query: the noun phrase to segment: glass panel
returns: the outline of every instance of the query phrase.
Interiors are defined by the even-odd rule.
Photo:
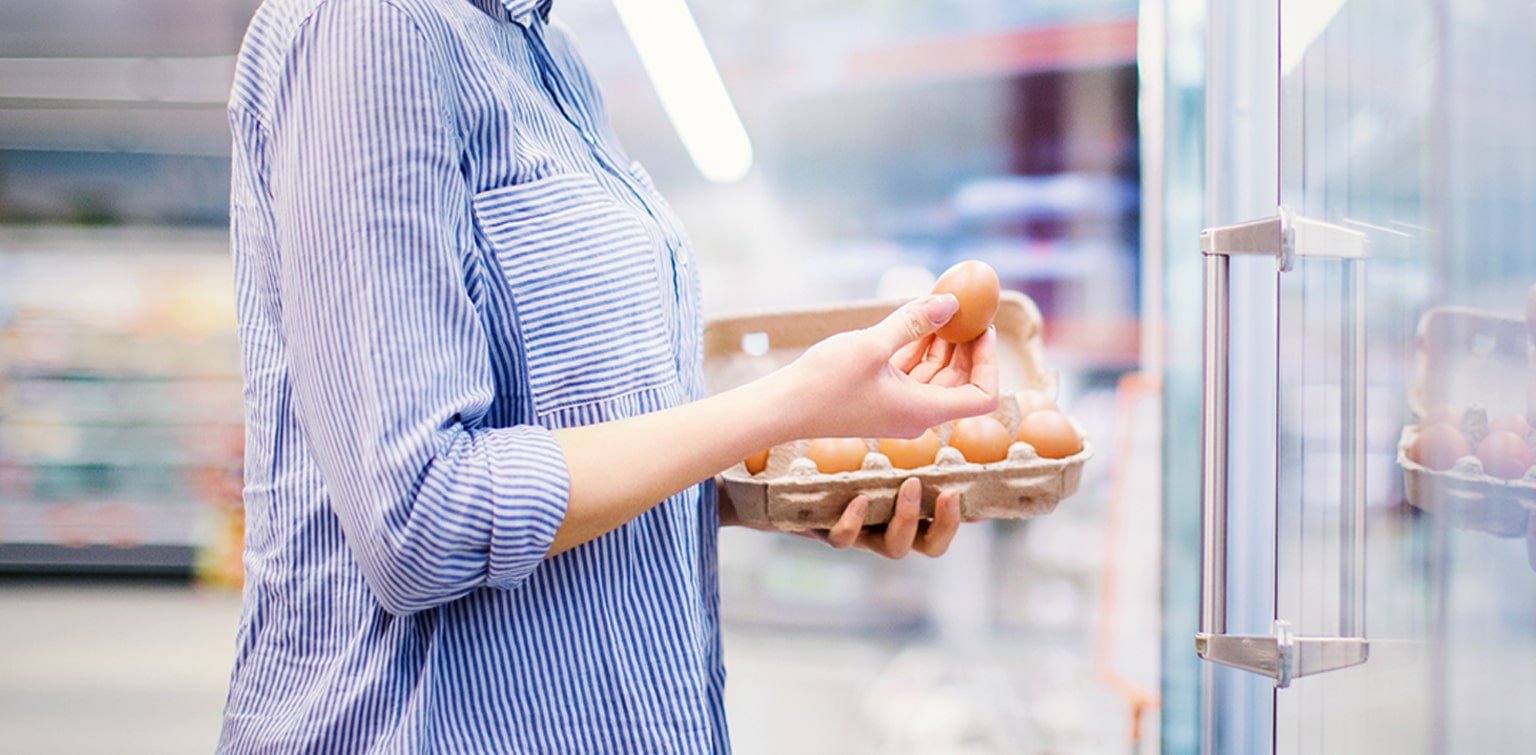
[[[1527,143],[1536,95],[1536,60],[1526,38],[1536,13],[1529,1],[1421,5],[1372,0],[1283,0],[1281,19],[1281,202],[1305,216],[1364,231],[1372,244],[1359,294],[1338,260],[1303,259],[1280,279],[1277,614],[1299,634],[1336,635],[1350,623],[1352,588],[1364,587],[1363,632],[1372,645],[1365,665],[1299,680],[1276,696],[1276,752],[1512,752],[1528,747],[1536,726],[1527,713],[1536,702],[1536,684],[1526,672],[1536,660],[1536,621],[1525,539],[1532,482],[1493,480],[1469,452],[1448,471],[1424,469],[1411,445],[1435,404],[1452,403],[1467,452],[1488,432],[1488,417],[1529,413],[1525,296],[1536,275],[1536,256],[1520,243],[1534,222],[1526,208],[1536,196],[1536,151]],[[1364,348],[1364,481],[1366,536],[1363,575],[1352,573],[1348,556],[1349,456],[1346,452],[1350,344],[1340,326],[1357,306],[1368,319]]]
[[[1444,181],[1445,191],[1437,207],[1447,228],[1433,268],[1442,284],[1435,303],[1468,306],[1483,323],[1500,320],[1516,324],[1532,315],[1528,295],[1536,278],[1536,257],[1529,244],[1536,232],[1536,149],[1530,138],[1536,119],[1536,54],[1528,32],[1536,26],[1536,6],[1526,0],[1498,0],[1473,4],[1442,1],[1447,49],[1443,80],[1444,141],[1434,152],[1446,156],[1435,177]],[[1529,520],[1536,480],[1527,470],[1522,480],[1506,486],[1477,476],[1480,514],[1498,518],[1465,523],[1440,518],[1435,532],[1437,622],[1434,688],[1442,714],[1435,744],[1443,752],[1510,752],[1527,750],[1536,739],[1536,676],[1529,672],[1536,667],[1536,529],[1520,533],[1517,520]],[[1521,337],[1510,338],[1489,354],[1486,332],[1458,341],[1458,359],[1450,369],[1443,398],[1469,410],[1485,409],[1490,419],[1509,412],[1530,416],[1536,407],[1531,364],[1524,359],[1532,331]],[[1498,473],[1493,457],[1479,448],[1487,473]]]
[[[1275,264],[1271,258],[1236,254],[1229,260],[1230,332],[1228,415],[1225,617],[1227,634],[1268,636],[1273,616],[1273,548],[1275,401]],[[1207,70],[1205,226],[1221,226],[1272,216],[1276,207],[1277,122],[1274,65],[1278,37],[1273,3],[1215,3],[1210,6],[1208,39],[1212,63]],[[1209,752],[1266,752],[1272,737],[1272,683],[1268,678],[1208,662],[1202,666],[1202,741]],[[1200,495],[1179,502],[1198,511]],[[1187,252],[1195,258],[1195,237],[1191,237]],[[1203,362],[1197,355],[1192,365],[1199,370]],[[1198,342],[1199,327],[1189,333]]]
[[[1161,752],[1186,753],[1199,750],[1201,733],[1201,683],[1204,667],[1192,646],[1200,614],[1200,446],[1189,441],[1201,432],[1201,333],[1201,299],[1202,261],[1194,249],[1203,223],[1206,74],[1206,8],[1203,0],[1145,0],[1141,7],[1142,42],[1143,210],[1147,232],[1144,258],[1150,263],[1161,250],[1163,291],[1161,301],[1147,301],[1148,318],[1162,312],[1163,410],[1161,445],[1163,518],[1162,607]]]
[[[1326,259],[1300,259],[1294,271],[1281,276],[1280,419],[1277,615],[1301,635],[1364,635],[1372,641],[1367,664],[1303,679],[1276,695],[1276,753],[1425,752],[1432,714],[1427,643],[1431,608],[1422,598],[1428,586],[1424,557],[1425,530],[1418,514],[1404,503],[1395,453],[1413,361],[1413,327],[1428,298],[1429,219],[1425,199],[1433,66],[1432,18],[1425,8],[1370,0],[1282,2],[1281,201],[1302,215],[1363,231],[1370,238],[1370,258],[1362,264]],[[1349,475],[1364,475],[1366,537],[1363,575],[1351,555],[1347,515],[1357,503]],[[1368,325],[1364,342],[1365,396],[1358,396],[1345,328],[1350,312],[1364,312]],[[1345,402],[1365,400],[1364,427],[1351,429]],[[1357,460],[1346,447],[1349,432],[1365,433],[1365,458]],[[1362,267],[1363,284],[1355,288],[1350,267]]]

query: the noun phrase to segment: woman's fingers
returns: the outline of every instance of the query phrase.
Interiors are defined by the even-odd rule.
[[[866,495],[858,495],[850,502],[836,524],[825,534],[825,539],[828,544],[837,549],[846,549],[856,544],[859,540],[863,531],[865,517],[867,513],[869,501]]]
[[[903,347],[928,335],[947,322],[958,310],[958,301],[953,294],[934,294],[917,299],[903,305],[869,329],[886,353],[894,355]]]
[[[956,535],[962,520],[960,509],[960,493],[951,490],[940,493],[936,501],[934,517],[923,529],[913,546],[916,551],[930,557],[939,557],[945,553]]]
[[[927,360],[931,345],[938,339],[931,333],[926,336],[911,342],[900,348],[890,360],[892,366],[901,372],[910,374],[912,370]]]
[[[922,383],[934,383],[935,376],[943,374],[950,365],[952,356],[959,350],[951,343],[933,336],[928,336],[930,343],[925,355],[916,365],[906,371],[915,380]]]
[[[999,370],[996,358],[996,345],[997,335],[995,327],[990,327],[979,337],[970,343],[967,356],[969,360],[965,371],[968,382],[982,392],[995,398],[998,394]]]
[[[942,387],[956,387],[971,384],[971,373],[974,363],[974,353],[976,342],[955,346],[951,346],[941,369],[925,382]]]
[[[962,522],[959,493],[955,491],[940,492],[936,501],[933,519],[925,522],[921,516],[922,482],[916,477],[904,480],[898,491],[891,518],[884,526],[865,528],[864,523],[869,501],[865,495],[859,495],[852,500],[836,524],[830,529],[796,534],[824,542],[836,549],[855,548],[872,552],[889,559],[899,560],[914,552],[936,558],[947,552]]]
[[[904,557],[911,551],[917,536],[920,524],[922,483],[917,477],[905,479],[899,488],[891,519],[886,526],[876,552],[890,559],[899,559]]]
[[[938,407],[941,414],[951,417],[963,417],[987,413],[996,408],[998,400],[998,367],[995,361],[995,331],[989,329],[981,337],[967,344],[957,347],[945,372],[936,376],[933,382],[914,387],[922,396],[921,401]],[[964,370],[958,362],[963,359]]]

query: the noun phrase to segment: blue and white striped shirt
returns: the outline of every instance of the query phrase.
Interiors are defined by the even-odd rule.
[[[617,144],[595,85],[565,32],[536,13],[537,0],[267,0],[251,21],[239,58],[229,109],[234,145],[231,221],[246,402],[246,580],[237,651],[219,750],[228,753],[718,752],[728,750],[718,616],[716,505],[710,484],[681,493],[606,536],[546,560],[545,554],[564,515],[568,485],[563,458],[549,430],[661,409],[702,396],[701,331],[692,250],[674,215]]]

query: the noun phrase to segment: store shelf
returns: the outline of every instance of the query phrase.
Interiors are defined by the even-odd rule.
[[[49,574],[183,576],[192,576],[197,560],[198,549],[188,545],[145,545],[128,548],[105,545],[69,546],[54,544],[0,543],[0,574],[26,575]]]
[[[170,229],[29,229],[0,232],[0,507],[0,571],[187,571],[197,563],[197,554],[220,543],[227,519],[238,512],[243,434],[239,368],[227,247],[221,236]]]

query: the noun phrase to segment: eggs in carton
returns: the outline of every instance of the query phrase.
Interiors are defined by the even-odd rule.
[[[1407,399],[1418,420],[1405,426],[1399,438],[1397,460],[1404,473],[1405,493],[1411,505],[1442,517],[1450,526],[1487,532],[1502,537],[1520,537],[1531,531],[1532,510],[1536,510],[1536,455],[1532,451],[1531,420],[1536,409],[1536,353],[1532,347],[1536,319],[1472,308],[1447,306],[1430,309],[1420,320],[1417,334],[1415,372]]]
[[[961,514],[964,519],[1027,518],[1052,512],[1060,501],[1076,492],[1092,446],[1079,424],[1067,417],[1081,447],[1062,458],[1047,458],[1016,436],[1023,415],[1039,405],[1038,396],[1055,396],[1055,375],[1045,369],[1040,344],[1041,315],[1032,300],[1016,292],[1003,292],[994,322],[997,328],[1000,387],[999,407],[989,415],[1001,423],[1007,434],[1005,458],[983,463],[967,460],[955,443],[955,421],[932,428],[940,444],[932,462],[909,469],[898,468],[880,448],[880,439],[860,439],[864,452],[857,469],[824,473],[808,455],[811,440],[800,440],[770,448],[762,469],[752,472],[744,461],[720,474],[720,483],[741,521],[786,530],[828,529],[836,523],[851,500],[862,493],[870,500],[864,524],[879,525],[891,519],[898,487],[913,475],[923,480],[922,516],[931,518],[939,492],[954,490],[961,492]],[[902,302],[866,302],[791,312],[712,318],[705,329],[705,369],[711,390],[722,391],[789,363],[805,348],[835,333],[873,325]]]

